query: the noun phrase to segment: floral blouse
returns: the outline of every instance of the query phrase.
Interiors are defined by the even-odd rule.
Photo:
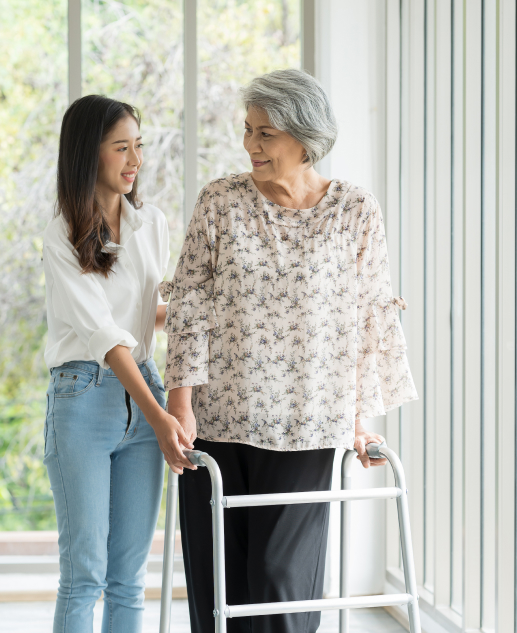
[[[334,447],[354,448],[355,418],[370,418],[418,398],[406,356],[406,343],[397,310],[407,308],[403,298],[392,296],[384,225],[378,201],[367,191],[342,180],[333,180],[325,196],[313,209],[286,209],[268,200],[258,191],[249,172],[212,181],[200,193],[172,282],[163,282],[160,287],[164,301],[169,300],[165,329],[169,336],[165,380],[165,389],[194,385],[192,403],[200,438],[212,441],[238,442],[273,450],[301,450]]]

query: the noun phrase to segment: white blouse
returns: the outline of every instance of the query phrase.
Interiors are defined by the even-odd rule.
[[[128,347],[137,363],[152,357],[156,345],[155,328],[157,305],[163,303],[159,295],[158,286],[166,272],[170,255],[167,219],[158,208],[145,203],[138,211],[122,196],[120,227],[120,245],[109,242],[106,246],[117,251],[117,260],[108,278],[96,273],[83,274],[73,247],[68,238],[66,223],[61,215],[50,221],[44,233],[43,259],[46,283],[48,338],[45,354],[45,361],[49,369],[73,360],[96,361],[104,368],[108,368],[105,358],[106,353],[118,344]]]
[[[397,309],[407,307],[403,299],[392,295],[384,227],[380,206],[372,194],[345,181],[333,180],[325,196],[314,208],[302,210],[284,208],[266,199],[256,188],[249,172],[213,181],[201,190],[172,282],[164,282],[160,287],[164,300],[170,296],[165,329],[169,334],[165,381],[166,389],[194,385],[192,403],[201,439],[243,443],[274,450],[300,450],[331,447],[353,448],[356,418],[370,418],[418,398],[406,356],[406,344]]]

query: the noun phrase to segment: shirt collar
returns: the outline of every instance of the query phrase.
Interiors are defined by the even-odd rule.
[[[144,209],[136,210],[123,194],[121,198],[120,235],[120,244],[116,244],[110,241],[106,243],[102,250],[104,252],[111,252],[119,246],[124,246],[133,234],[141,228],[142,224],[146,224],[153,225],[153,220],[146,216]]]
[[[142,206],[140,210],[135,209],[123,194],[121,197],[121,219],[124,219],[134,232],[140,229],[143,223],[149,224],[153,224],[153,220],[147,217]]]

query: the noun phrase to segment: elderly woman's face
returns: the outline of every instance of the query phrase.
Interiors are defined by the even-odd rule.
[[[307,165],[302,162],[305,155],[305,150],[301,144],[287,133],[272,127],[265,110],[250,107],[245,120],[244,147],[250,156],[253,168],[252,172],[255,179],[262,181],[273,181],[287,177],[291,178],[306,170]]]

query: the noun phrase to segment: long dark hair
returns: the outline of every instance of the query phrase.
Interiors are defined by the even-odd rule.
[[[101,95],[89,95],[78,99],[71,104],[64,115],[61,128],[57,175],[57,196],[56,215],[61,214],[68,225],[70,241],[76,250],[83,273],[95,272],[108,276],[116,259],[116,253],[102,251],[104,245],[114,238],[95,194],[101,141],[118,121],[128,116],[133,117],[140,127],[141,117],[139,111],[129,104],[110,99]],[[137,178],[135,178],[131,192],[124,196],[136,208],[142,207],[137,196]]]

